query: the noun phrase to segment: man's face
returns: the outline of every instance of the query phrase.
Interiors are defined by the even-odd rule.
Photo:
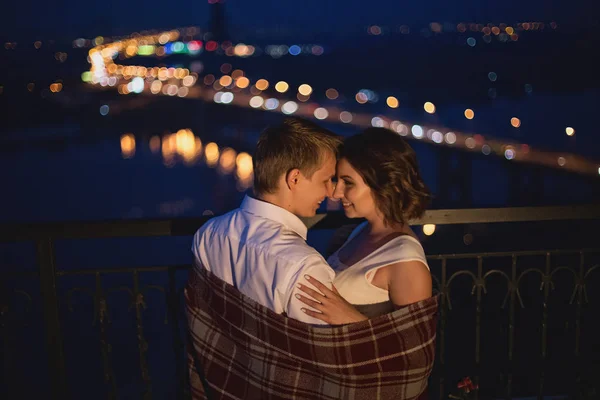
[[[293,213],[300,217],[310,217],[315,216],[321,202],[327,197],[331,197],[333,190],[333,184],[332,179],[335,175],[336,169],[336,160],[333,153],[328,152],[323,163],[318,170],[314,172],[311,178],[308,178],[301,173],[298,182],[294,196],[294,206]]]

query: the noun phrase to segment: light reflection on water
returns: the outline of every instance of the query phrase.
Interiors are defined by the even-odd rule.
[[[152,136],[148,143],[150,150],[155,153],[161,152],[164,165],[170,168],[181,162],[188,166],[192,166],[202,162],[211,168],[216,168],[220,174],[234,174],[236,181],[236,189],[242,193],[252,187],[253,181],[253,169],[252,158],[247,152],[239,152],[229,147],[220,149],[217,143],[211,142],[206,144],[204,148],[201,139],[195,135],[191,129],[181,129],[174,133],[169,133],[162,136]],[[120,139],[121,153],[124,159],[134,158],[136,149],[136,140],[134,135],[130,133],[122,134]]]
[[[227,132],[214,135],[212,129],[202,138],[195,134],[200,126],[193,129],[170,130],[164,134],[161,128],[139,129],[119,133],[116,137],[108,129],[97,137],[80,128],[73,135],[45,143],[29,137],[26,147],[4,151],[0,157],[0,170],[7,171],[2,183],[2,192],[10,195],[0,197],[0,222],[26,222],[152,218],[166,218],[221,214],[239,206],[245,194],[250,193],[253,181],[252,156],[247,152],[257,133],[253,130],[244,131],[244,139],[228,136]]]

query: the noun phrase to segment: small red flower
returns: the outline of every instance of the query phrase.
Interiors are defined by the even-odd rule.
[[[465,377],[458,383],[457,387],[460,388],[468,387],[472,385],[472,381],[471,381],[470,377]]]
[[[474,384],[473,383],[470,377],[465,377],[457,384],[457,388],[462,389],[467,393],[468,393],[473,390],[477,390],[478,389],[478,385]]]

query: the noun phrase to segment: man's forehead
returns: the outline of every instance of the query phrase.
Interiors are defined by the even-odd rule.
[[[329,158],[328,158],[325,164],[326,166],[327,172],[330,173],[334,174],[336,170],[337,161],[335,156],[333,155]]]
[[[315,172],[321,175],[329,177],[330,176],[335,175],[336,171],[336,162],[335,158],[327,158],[323,164],[322,163],[321,167]]]

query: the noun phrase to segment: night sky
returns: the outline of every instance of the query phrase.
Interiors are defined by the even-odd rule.
[[[584,26],[598,20],[592,10],[592,0],[559,1],[555,0],[515,0],[493,1],[471,0],[429,0],[425,1],[385,0],[374,1],[354,0],[335,1],[317,0],[288,1],[282,0],[227,0],[226,4],[229,29],[235,34],[251,34],[258,28],[263,28],[268,32],[280,27],[299,38],[308,37],[313,33],[334,34],[355,32],[370,24],[391,25],[410,24],[419,25],[433,21],[446,22],[473,21],[483,23],[491,22],[546,21],[555,20],[563,24]],[[92,3],[79,0],[64,0],[57,3],[39,0],[27,1],[13,1],[4,5],[0,25],[0,36],[7,40],[16,39],[20,36],[76,35],[74,36],[124,34],[135,30],[195,25],[205,27],[209,14],[208,0],[182,1],[147,0],[143,2],[128,2],[112,0]]]

